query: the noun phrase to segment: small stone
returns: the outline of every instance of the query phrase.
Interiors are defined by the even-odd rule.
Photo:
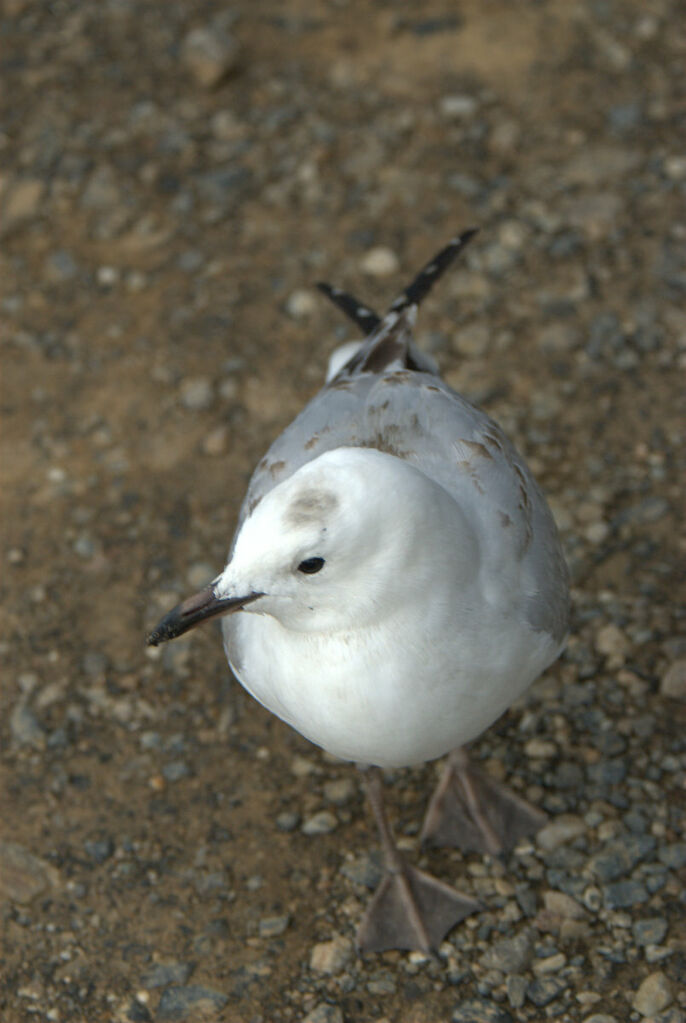
[[[649,896],[645,886],[638,881],[626,880],[604,886],[604,901],[607,908],[613,910],[630,908],[648,900]]]
[[[667,921],[663,918],[659,917],[654,917],[641,920],[635,921],[632,927],[634,938],[637,944],[642,946],[651,945],[658,945],[663,941],[668,929]]]
[[[84,849],[87,855],[97,864],[101,864],[111,857],[115,849],[115,844],[113,840],[109,835],[99,839],[87,840],[84,843]]]
[[[318,303],[312,292],[306,289],[296,289],[288,298],[286,302],[286,309],[289,315],[298,320],[305,319],[310,316],[316,311]]]
[[[523,932],[511,938],[505,938],[497,941],[481,956],[479,963],[485,969],[494,969],[506,974],[511,973],[519,973],[527,969],[533,956],[533,942],[532,935],[528,930]]]
[[[470,999],[459,1004],[453,1012],[452,1023],[513,1023],[513,1018],[509,1012],[493,1003],[478,999]]]
[[[35,715],[24,699],[20,699],[14,707],[9,718],[11,735],[17,745],[22,746],[42,747],[45,742],[45,734],[43,729]]]
[[[213,399],[213,391],[212,384],[209,378],[205,377],[188,378],[181,384],[180,393],[181,402],[188,409],[192,411],[200,411],[205,410],[210,407]]]
[[[227,996],[217,991],[197,985],[188,986],[173,986],[164,991],[158,1006],[156,1018],[160,1020],[176,1021],[181,1020],[190,1020],[194,1023],[205,1018],[210,1018],[220,1012],[229,1000]]]
[[[265,938],[272,938],[283,934],[288,927],[290,922],[290,916],[286,914],[281,916],[264,917],[259,922],[258,929],[260,937]]]
[[[581,817],[574,815],[566,815],[555,819],[541,829],[536,836],[536,841],[540,848],[546,851],[552,851],[586,833],[586,825]]]
[[[623,632],[614,624],[610,624],[599,629],[595,639],[595,646],[597,651],[608,658],[609,666],[619,667],[624,664],[630,648],[629,641]]]
[[[662,677],[660,684],[660,691],[662,695],[676,700],[686,701],[686,658],[673,662]]]
[[[49,887],[57,885],[59,876],[52,866],[17,843],[0,840],[0,897],[22,904],[27,904]]]
[[[645,1017],[653,1016],[670,1005],[673,999],[670,983],[666,975],[661,971],[656,971],[648,976],[641,984],[632,1001],[632,1007]]]
[[[358,885],[374,890],[380,882],[384,873],[380,855],[374,851],[344,863],[340,872],[349,880]]]
[[[300,821],[300,815],[294,811],[283,811],[276,817],[276,824],[280,831],[291,832],[297,827]]]
[[[323,787],[323,795],[326,800],[336,805],[343,805],[353,798],[356,792],[356,787],[352,777],[346,777],[325,783]]]
[[[584,1018],[583,1023],[618,1023],[616,1017],[603,1013],[595,1013],[590,1016]]]
[[[528,983],[527,978],[520,974],[511,974],[506,979],[506,988],[507,996],[511,1006],[516,1009],[522,1008],[525,1002]]]
[[[150,990],[171,985],[184,985],[193,972],[193,964],[181,962],[173,962],[171,963],[156,963],[144,973],[141,979],[142,987]]]
[[[45,191],[45,184],[42,180],[26,178],[19,180],[9,188],[2,213],[2,230],[4,234],[15,226],[34,217],[39,211]]]
[[[468,95],[456,94],[443,96],[440,101],[440,109],[443,116],[451,120],[461,120],[470,118],[475,114],[478,105],[475,99]]]
[[[584,908],[572,897],[560,891],[551,890],[544,893],[544,902],[545,910],[554,915],[564,919],[581,920],[585,918],[586,914]]]
[[[339,1007],[326,1003],[322,1002],[309,1012],[307,1016],[302,1018],[302,1023],[343,1023],[344,1018],[342,1011]]]
[[[353,955],[353,945],[349,938],[336,934],[330,941],[317,943],[312,949],[310,956],[310,969],[318,973],[332,975],[340,973],[350,961]]]
[[[191,771],[188,765],[183,761],[175,761],[165,764],[162,768],[161,774],[167,782],[172,783],[176,782],[190,776]]]
[[[398,258],[394,252],[388,248],[384,247],[374,247],[366,253],[361,262],[361,267],[364,272],[375,277],[384,277],[389,276],[397,271],[399,266]]]
[[[560,979],[552,977],[540,977],[532,981],[527,988],[527,997],[534,1004],[539,1007],[544,1007],[554,1000],[566,987],[566,982]]]
[[[330,811],[319,811],[305,820],[301,827],[301,831],[306,835],[310,836],[328,834],[332,832],[336,829],[338,822],[335,816]]]
[[[532,967],[534,974],[539,976],[557,972],[564,967],[567,961],[567,957],[562,953],[557,953],[550,956],[535,960]]]
[[[679,870],[686,865],[686,843],[681,842],[661,846],[658,851],[658,858],[668,869]]]
[[[533,759],[543,759],[552,757],[557,754],[557,745],[551,741],[535,737],[525,743],[524,750],[527,756]]]
[[[686,155],[672,155],[665,158],[663,166],[667,177],[674,181],[683,181],[686,177]]]
[[[199,85],[209,89],[216,87],[219,83],[237,69],[240,50],[237,40],[220,29],[207,26],[194,29],[187,34],[182,43],[181,52],[183,61]]]

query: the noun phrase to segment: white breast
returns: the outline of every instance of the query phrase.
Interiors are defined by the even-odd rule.
[[[453,621],[423,620],[386,621],[382,626],[345,633],[318,634],[289,631],[270,616],[244,613],[223,620],[228,660],[241,683],[263,705],[316,744],[343,759],[387,767],[409,765],[433,759],[473,739],[501,715],[558,653],[557,645],[546,634],[533,632],[529,626],[492,615],[482,606],[480,616],[460,621],[459,632]]]

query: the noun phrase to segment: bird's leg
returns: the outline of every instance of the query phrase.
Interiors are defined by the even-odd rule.
[[[520,838],[534,833],[542,827],[546,819],[544,813],[472,765],[464,749],[460,748],[450,754],[443,775],[432,796],[425,818],[421,834],[421,843],[454,846],[467,851],[495,854],[511,850]]]
[[[397,848],[385,811],[381,771],[377,768],[365,768],[364,775],[367,793],[380,835],[383,850],[385,873],[357,931],[357,944],[361,951],[381,951],[392,948],[432,952],[456,923],[482,907],[477,901],[454,890],[449,886],[407,864]]]

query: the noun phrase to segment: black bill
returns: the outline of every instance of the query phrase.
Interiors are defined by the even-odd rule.
[[[181,635],[197,625],[213,617],[241,610],[244,606],[262,596],[262,593],[253,593],[243,597],[222,598],[215,595],[212,583],[202,590],[183,601],[167,613],[147,637],[145,642],[149,646],[156,646]]]

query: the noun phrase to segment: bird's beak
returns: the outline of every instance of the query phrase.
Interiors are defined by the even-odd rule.
[[[147,645],[155,646],[181,635],[207,619],[241,610],[245,606],[264,594],[254,593],[241,597],[220,597],[215,594],[214,585],[215,581],[185,600],[168,612],[146,638]]]

